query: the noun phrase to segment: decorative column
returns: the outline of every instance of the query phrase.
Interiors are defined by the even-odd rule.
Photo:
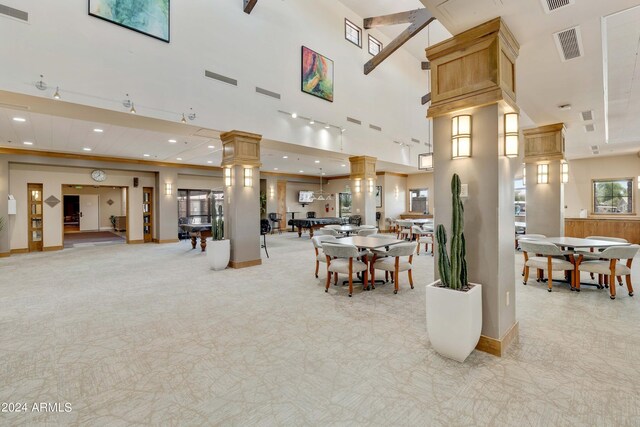
[[[155,209],[155,215],[156,229],[154,233],[156,243],[171,243],[178,242],[177,227],[178,222],[177,199],[177,182],[178,174],[176,168],[161,168],[156,175],[156,192],[155,196],[157,209]],[[137,207],[131,211],[136,212]]]
[[[352,200],[352,215],[360,215],[362,218],[362,225],[375,225],[376,205],[375,197],[376,183],[376,158],[368,156],[349,157],[350,165],[350,173]]]
[[[564,159],[565,131],[564,124],[559,123],[522,131],[525,139],[524,150],[524,159],[526,170],[526,231],[530,234],[542,234],[548,236],[564,236],[564,186],[562,182],[562,163]]]
[[[520,111],[516,103],[515,82],[515,63],[519,49],[519,45],[503,21],[496,18],[426,49],[426,53],[431,65],[432,102],[427,115],[433,118],[434,162],[434,201],[435,223],[445,225],[449,234],[452,214],[451,191],[451,180],[454,173],[458,174],[463,185],[465,226],[466,254],[469,281],[482,284],[483,314],[482,336],[476,348],[501,357],[518,332],[518,324],[515,318],[515,269],[513,259],[514,225],[514,175],[522,161],[504,156],[504,113]]]
[[[260,202],[259,198],[260,188],[260,143],[262,136],[255,134],[234,130],[220,135],[223,146],[223,157],[222,161],[225,204],[224,211],[224,228],[225,238],[230,240],[231,251],[229,266],[233,268],[243,268],[261,264],[260,241]]]
[[[9,177],[9,163],[7,158],[3,156],[0,156],[0,218],[3,218],[0,233],[0,258],[9,256],[10,252],[9,226],[10,218],[8,214]]]

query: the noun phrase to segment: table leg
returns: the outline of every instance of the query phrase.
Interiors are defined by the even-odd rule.
[[[196,247],[197,241],[197,237],[195,234],[195,233],[190,236],[191,238],[192,249],[195,249]]]
[[[300,226],[296,227],[298,228],[298,233],[299,239],[302,235],[302,227]]]
[[[291,219],[294,220],[295,218],[295,213],[292,212],[291,215]],[[293,223],[291,227],[291,232],[294,232],[295,230]]]
[[[200,247],[201,245],[201,250],[203,253],[206,249],[206,237],[202,235],[201,236],[201,242]]]

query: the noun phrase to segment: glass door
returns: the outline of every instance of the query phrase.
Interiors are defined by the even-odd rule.
[[[42,184],[28,184],[29,216],[28,232],[29,234],[29,251],[43,251],[43,217]]]
[[[143,231],[144,243],[153,241],[153,188],[147,187],[143,187]]]
[[[352,197],[352,193],[339,193],[339,217],[347,217],[351,216]]]

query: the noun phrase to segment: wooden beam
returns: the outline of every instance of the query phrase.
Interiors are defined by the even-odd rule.
[[[430,62],[428,61],[422,61],[421,64],[421,69],[424,70],[430,70],[431,68]]]
[[[368,29],[383,26],[394,25],[413,22],[416,14],[421,13],[420,11],[427,10],[423,8],[404,12],[375,17],[367,18],[363,19],[363,25],[365,29]]]
[[[424,105],[429,102],[431,101],[431,92],[429,92],[421,98],[421,104]]]
[[[253,9],[255,6],[258,0],[243,0],[243,4],[244,10],[245,13],[250,14]]]
[[[364,74],[367,75],[379,65],[388,57],[405,43],[436,19],[424,8],[409,12],[412,18],[411,23],[407,29],[386,46],[376,55],[364,65]]]

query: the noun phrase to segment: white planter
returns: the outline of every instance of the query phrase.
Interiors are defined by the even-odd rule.
[[[212,240],[207,243],[206,252],[209,263],[211,269],[218,271],[219,270],[224,270],[228,266],[230,258],[230,240],[226,239],[222,240]]]
[[[465,292],[439,287],[441,281],[437,281],[426,286],[426,301],[427,331],[433,348],[441,355],[458,361],[463,362],[475,348],[480,338],[482,326],[482,306],[481,285],[470,283],[474,287]]]

